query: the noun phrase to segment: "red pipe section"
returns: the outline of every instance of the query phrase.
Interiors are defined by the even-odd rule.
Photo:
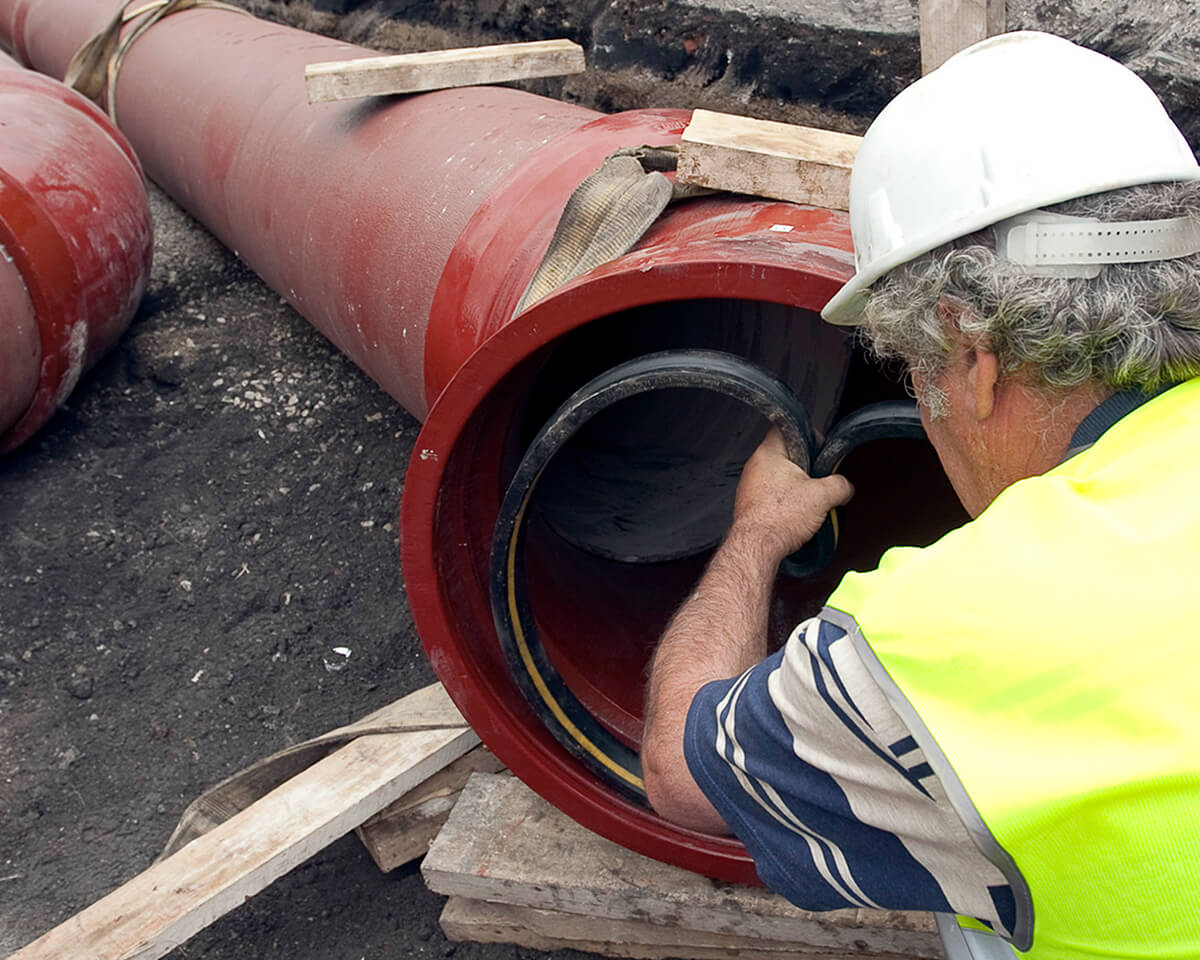
[[[26,70],[0,51],[0,263],[0,453],[8,452],[30,437],[69,394],[81,375],[112,345],[129,324],[143,292],[151,261],[152,227],[142,170],[130,146],[104,113],[63,84]]]
[[[531,434],[567,394],[611,363],[664,346],[716,347],[743,354],[787,378],[827,425],[839,394],[863,402],[841,333],[820,323],[817,311],[853,271],[848,225],[842,213],[746,198],[714,197],[672,206],[634,251],[561,288],[513,319],[513,310],[541,258],[570,192],[607,157],[624,146],[676,143],[689,115],[672,109],[606,115],[510,89],[471,88],[365,101],[308,105],[302,80],[306,63],[365,55],[361,48],[228,12],[194,9],[165,18],[131,48],[117,86],[118,116],[150,175],[424,424],[407,474],[402,517],[404,574],[414,619],[434,669],[479,735],[518,776],[581,823],[630,848],[720,878],[747,881],[755,874],[741,844],[675,828],[601,784],[552,739],[522,698],[499,652],[488,600],[488,557],[501,495]],[[661,625],[693,580],[704,557],[647,566],[603,561],[547,535],[529,562],[544,645],[580,698],[619,735],[635,743],[640,731],[641,671]],[[27,62],[60,76],[73,52],[112,17],[116,0],[0,0],[0,31]],[[666,405],[645,420],[671,434],[692,429]],[[803,584],[789,614],[829,585]]]

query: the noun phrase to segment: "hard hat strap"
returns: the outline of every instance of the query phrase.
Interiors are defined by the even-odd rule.
[[[1179,258],[1200,252],[1200,224],[1188,217],[1155,220],[1104,222],[1091,218],[1070,217],[1038,210],[995,224],[999,255],[1035,274],[1074,277],[1096,277],[1104,264],[1146,262]]]

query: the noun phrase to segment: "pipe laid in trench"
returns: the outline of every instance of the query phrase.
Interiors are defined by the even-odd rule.
[[[866,366],[840,331],[820,322],[818,310],[853,270],[847,219],[838,212],[742,197],[710,197],[671,206],[631,252],[556,290],[514,318],[513,313],[573,189],[620,147],[676,143],[690,115],[678,110],[640,110],[608,116],[507,88],[469,88],[351,103],[306,104],[303,65],[367,54],[363,49],[228,12],[194,9],[165,18],[130,49],[117,88],[118,114],[148,173],[413,414],[425,421],[408,469],[402,514],[403,570],[413,616],[432,666],[465,716],[499,757],[534,789],[586,826],[633,849],[715,877],[750,881],[754,870],[741,844],[676,828],[608,786],[558,743],[526,702],[501,652],[489,602],[489,556],[502,498],[525,448],[566,397],[599,373],[642,354],[681,347],[722,350],[766,368],[798,394],[819,430],[847,411],[898,391]],[[738,470],[763,429],[761,418],[718,392],[658,390],[615,405],[585,425],[557,457],[530,514],[524,553],[530,600],[547,655],[576,696],[615,736],[635,747],[640,733],[642,672],[658,631],[696,577],[721,526]],[[957,507],[928,449],[912,443],[902,450],[880,449],[851,476],[858,488],[858,540],[846,537],[844,562],[869,562],[889,540],[931,538]],[[37,68],[60,76],[73,52],[113,14],[115,0],[0,0],[0,33]],[[779,624],[791,622],[831,587],[829,576],[780,584]]]
[[[115,342],[133,317],[149,273],[152,245],[150,214],[142,171],[130,146],[100,109],[61,83],[27,70],[0,51],[0,454],[14,449],[37,431],[72,390],[81,375]]]

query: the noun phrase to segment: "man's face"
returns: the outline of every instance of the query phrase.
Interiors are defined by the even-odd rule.
[[[947,330],[952,346],[949,361],[934,383],[915,372],[912,378],[924,428],[961,503],[974,519],[1007,487],[1019,481],[1042,474],[1059,464],[1067,453],[1074,428],[1113,390],[1094,384],[1054,393],[1033,384],[1019,371],[1001,375],[999,358],[986,345],[966,338],[947,309]]]
[[[985,438],[973,411],[974,407],[968,385],[968,363],[965,351],[961,351],[936,383],[930,384],[919,374],[913,373],[912,380],[925,432],[936,451],[945,472],[964,507],[972,518],[976,518],[999,492],[986,478],[995,471],[989,469]],[[943,395],[933,408],[944,407],[942,415],[935,417],[931,414],[929,398],[935,389]]]
[[[1060,462],[1067,449],[1072,431],[1085,414],[1104,398],[1105,392],[1079,391],[1058,403],[1014,376],[1000,378],[998,358],[987,349],[967,345],[956,335],[954,352],[946,370],[932,385],[916,374],[913,379],[914,390],[920,404],[923,426],[962,504],[974,519],[1007,487],[1019,481],[1046,472]],[[943,395],[942,416],[933,416],[928,402],[933,387]]]

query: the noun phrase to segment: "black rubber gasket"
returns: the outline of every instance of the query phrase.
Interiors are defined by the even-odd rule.
[[[789,457],[807,470],[814,442],[807,411],[787,386],[756,365],[724,352],[690,349],[649,354],[614,367],[576,391],[543,426],[524,455],[502,501],[492,546],[490,595],[494,621],[505,659],[524,697],[555,739],[582,763],[623,794],[645,804],[645,794],[638,755],[608,730],[576,699],[550,661],[540,641],[529,601],[525,567],[521,561],[525,532],[524,518],[541,474],[558,451],[584,423],[609,406],[638,393],[671,388],[709,389],[739,400],[760,413],[783,434]]]
[[[911,401],[885,401],[863,407],[845,417],[833,427],[820,450],[812,459],[811,477],[824,477],[835,473],[847,455],[861,445],[880,439],[925,439],[925,433],[916,404]],[[810,542],[784,560],[781,568],[784,573],[797,578],[810,576],[825,568],[832,560],[838,542],[838,512],[834,509]]]
[[[529,599],[523,553],[526,531],[525,518],[539,479],[551,460],[581,426],[602,410],[635,394],[670,388],[696,388],[719,392],[751,407],[782,432],[789,458],[814,476],[827,476],[857,446],[876,439],[924,436],[915,404],[892,401],[864,407],[838,423],[814,458],[815,441],[805,407],[787,386],[760,367],[733,355],[715,351],[689,349],[649,354],[613,367],[572,394],[539,431],[523,457],[504,496],[494,533],[490,562],[490,601],[498,639],[511,673],[531,708],[557,741],[580,762],[623,795],[646,805],[639,755],[608,730],[578,701],[549,659],[539,637]],[[831,513],[812,542],[785,560],[782,569],[793,576],[806,576],[828,565],[836,547],[836,515]]]

